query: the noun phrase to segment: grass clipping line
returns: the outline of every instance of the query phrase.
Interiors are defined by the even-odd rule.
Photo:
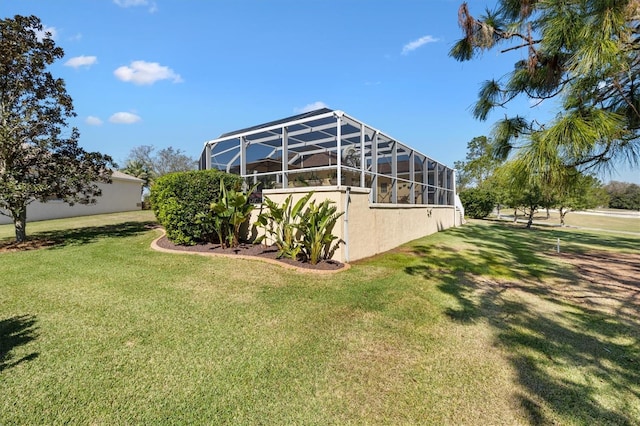
[[[162,234],[152,241],[151,246],[152,249],[160,252],[178,254],[191,254],[214,257],[220,257],[232,259],[238,259],[258,261],[275,265],[298,272],[322,275],[327,275],[342,272],[350,269],[351,265],[347,263],[341,262],[343,266],[338,269],[324,270],[300,267],[265,257],[236,254],[217,253],[209,252],[191,251],[175,250],[162,247],[157,243],[167,234],[163,228],[157,228]]]

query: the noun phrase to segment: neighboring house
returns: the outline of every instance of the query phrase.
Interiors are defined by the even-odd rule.
[[[118,171],[113,171],[111,184],[98,183],[98,185],[102,190],[102,196],[96,198],[96,203],[90,204],[81,204],[77,203],[71,206],[61,200],[51,200],[45,203],[34,201],[27,206],[27,221],[30,222],[51,219],[119,212],[141,210],[141,190],[144,181],[137,178]],[[0,215],[0,224],[12,223],[12,218],[4,215]],[[3,214],[9,212],[2,210]]]

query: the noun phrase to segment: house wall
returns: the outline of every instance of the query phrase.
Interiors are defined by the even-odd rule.
[[[349,192],[348,214],[342,215],[332,233],[348,244],[342,243],[334,255],[334,259],[349,262],[375,255],[387,251],[412,240],[461,224],[461,219],[454,206],[411,205],[407,204],[369,204],[369,188],[349,188],[341,186],[339,187],[322,187],[314,188],[315,193],[313,197],[318,202],[328,199],[336,203],[338,211],[345,211],[347,206],[347,192]],[[287,196],[292,194],[294,203],[308,192],[309,188],[280,189],[264,190],[263,194],[278,204],[283,203]],[[259,210],[255,210],[251,220],[255,221]]]
[[[102,196],[96,198],[96,203],[87,205],[77,204],[70,206],[62,201],[56,200],[49,201],[45,203],[35,201],[27,206],[27,222],[61,218],[138,210],[141,209],[141,187],[142,181],[135,178],[121,178],[112,176],[112,184],[99,183],[98,185],[102,190]],[[0,215],[0,224],[12,223],[12,219],[4,215]],[[2,210],[3,214],[9,212]]]

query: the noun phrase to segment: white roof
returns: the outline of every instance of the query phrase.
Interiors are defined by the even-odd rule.
[[[133,176],[124,173],[113,169],[111,177],[112,179],[123,180],[136,181],[141,183],[145,182],[143,180]]]

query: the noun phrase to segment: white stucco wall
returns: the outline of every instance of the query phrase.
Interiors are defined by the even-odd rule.
[[[137,210],[141,209],[141,190],[142,180],[125,174],[120,172],[114,172],[111,184],[97,184],[102,190],[102,196],[97,198],[96,203],[87,205],[77,204],[71,206],[61,201],[55,200],[44,203],[35,201],[27,206],[27,221],[29,222],[52,219],[99,214],[120,212]],[[0,215],[0,224],[12,223],[12,219],[4,215]],[[3,213],[7,213],[3,209]]]
[[[390,250],[409,241],[455,226],[461,225],[461,218],[454,206],[437,206],[394,204],[369,204],[369,189],[357,188],[349,188],[349,198],[348,215],[342,215],[332,233],[344,241],[334,255],[334,259],[350,262]],[[334,201],[340,212],[345,211],[347,199],[347,187],[322,187],[314,188],[315,192],[313,198],[321,202],[326,198]],[[263,194],[281,205],[288,195],[292,194],[294,203],[308,192],[310,188],[292,188],[284,189],[265,190]],[[259,211],[255,209],[251,221],[254,222]]]

